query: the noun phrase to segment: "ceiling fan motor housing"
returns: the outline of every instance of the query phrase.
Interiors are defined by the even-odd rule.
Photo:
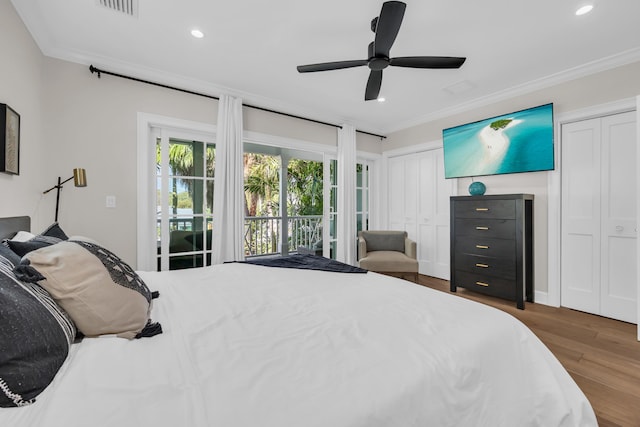
[[[376,71],[385,69],[389,64],[389,58],[383,57],[374,57],[369,59],[368,66],[371,70],[376,70]]]

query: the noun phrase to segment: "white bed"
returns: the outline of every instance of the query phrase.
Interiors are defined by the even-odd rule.
[[[164,333],[148,339],[88,338],[73,346],[63,367],[34,404],[20,408],[0,408],[0,426],[7,427],[135,427],[302,427],[515,426],[597,426],[596,419],[588,400],[549,350],[518,320],[499,310],[398,279],[373,273],[353,274],[274,268],[236,263],[198,269],[158,273],[139,272],[149,288],[161,292],[153,304],[152,318],[162,324]]]

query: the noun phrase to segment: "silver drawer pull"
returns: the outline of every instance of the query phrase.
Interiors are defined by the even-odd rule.
[[[475,229],[478,230],[489,230],[489,227],[483,226],[476,226]]]
[[[489,265],[480,263],[476,263],[475,266],[481,268],[489,268]]]
[[[485,212],[489,211],[489,208],[475,208],[476,211],[481,212]]]
[[[489,287],[489,284],[484,282],[480,282],[478,281],[474,283],[476,283],[476,285],[477,285],[485,287]]]
[[[476,245],[474,246],[478,249],[489,249],[489,246],[485,245]]]

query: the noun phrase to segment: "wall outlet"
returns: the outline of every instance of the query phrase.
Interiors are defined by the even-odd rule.
[[[116,208],[116,197],[114,196],[106,196],[106,207],[109,208]]]

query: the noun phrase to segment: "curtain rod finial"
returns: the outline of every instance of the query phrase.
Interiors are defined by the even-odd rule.
[[[89,69],[92,74],[95,73],[97,73],[97,77],[100,78],[101,78],[101,74],[100,70],[96,68],[92,65],[90,65]]]

